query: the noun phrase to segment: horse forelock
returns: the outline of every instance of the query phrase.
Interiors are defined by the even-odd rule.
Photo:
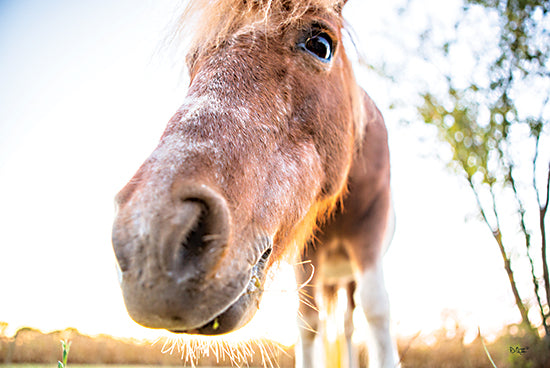
[[[189,0],[179,18],[175,32],[178,37],[186,39],[187,49],[193,51],[210,46],[216,46],[239,31],[248,31],[256,28],[261,25],[268,31],[275,31],[280,28],[300,21],[304,14],[314,11],[328,13],[336,17],[341,17],[342,0],[297,0],[293,1],[287,0]]]

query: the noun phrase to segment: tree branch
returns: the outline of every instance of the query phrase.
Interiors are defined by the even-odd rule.
[[[520,221],[520,227],[525,239],[526,252],[529,262],[531,270],[532,281],[534,288],[535,299],[536,298],[544,329],[547,336],[550,336],[550,329],[547,323],[544,308],[540,294],[540,288],[539,281],[537,277],[534,262],[530,252],[531,246],[531,235],[527,228],[525,220],[525,208],[519,195],[516,181],[513,174],[515,166],[511,161],[508,166],[508,173],[510,182],[518,208]]]
[[[547,258],[547,242],[546,235],[545,218],[548,210],[550,193],[550,162],[549,164],[547,175],[546,186],[546,199],[544,204],[540,206],[539,215],[539,226],[541,234],[541,253],[543,268],[543,276],[545,285],[544,285],[546,294],[547,304],[550,308],[550,279],[548,263]],[[547,314],[546,318],[550,317]]]
[[[533,328],[528,317],[528,311],[520,297],[519,293],[513,272],[511,268],[511,261],[507,254],[503,243],[501,230],[499,225],[498,214],[496,211],[496,207],[492,183],[490,186],[493,203],[493,211],[495,215],[497,224],[495,228],[493,228],[487,218],[485,210],[481,203],[478,191],[473,182],[471,177],[467,177],[468,182],[473,192],[477,202],[478,208],[486,224],[492,232],[493,236],[496,241],[499,248],[504,265],[504,267],[508,277],[509,283],[513,293],[516,305],[520,313],[522,319],[522,323],[527,327],[529,331],[533,331]]]

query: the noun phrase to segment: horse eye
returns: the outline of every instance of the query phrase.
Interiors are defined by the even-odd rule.
[[[332,44],[332,40],[328,34],[324,33],[319,34],[307,39],[303,45],[304,49],[311,53],[323,61],[326,62],[330,61],[333,55]]]

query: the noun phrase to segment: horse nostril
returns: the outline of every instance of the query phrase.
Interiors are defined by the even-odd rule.
[[[168,236],[166,246],[168,250],[173,249],[171,252],[173,258],[166,261],[171,262],[171,269],[176,272],[177,278],[194,273],[206,259],[209,249],[207,249],[210,243],[208,241],[209,235],[214,231],[210,217],[210,211],[207,206],[202,200],[194,199],[185,199],[180,204],[181,210],[178,217],[174,222],[175,228],[172,229],[174,237]]]
[[[196,219],[192,219],[191,221],[196,221],[187,234],[184,234],[184,239],[182,239],[181,244],[187,252],[195,252],[199,251],[203,248],[205,240],[208,234],[208,228],[207,224],[209,212],[207,207],[202,201],[198,200],[187,200],[190,202],[200,203],[201,208],[200,213]]]
[[[180,281],[188,277],[203,277],[210,272],[223,256],[229,238],[230,226],[230,218],[227,205],[223,197],[207,186],[186,186],[181,188],[175,193],[177,200],[176,210],[167,235],[163,238],[167,256],[168,268],[175,272],[174,276]]]

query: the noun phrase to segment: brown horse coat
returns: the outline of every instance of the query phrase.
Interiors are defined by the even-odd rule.
[[[389,336],[387,298],[383,284],[380,261],[390,219],[389,161],[385,128],[380,114],[369,97],[358,87],[342,43],[342,1],[316,0],[217,0],[208,2],[190,1],[182,19],[194,31],[189,33],[187,62],[190,75],[190,86],[183,104],[170,121],[157,147],[117,197],[118,211],[113,228],[113,244],[122,275],[122,289],[128,311],[132,318],[144,326],[188,333],[217,334],[229,332],[247,323],[256,311],[267,272],[275,262],[301,254],[318,224],[322,224],[317,234],[318,256],[305,252],[319,261],[321,271],[315,281],[324,283],[323,270],[332,264],[320,260],[328,254],[320,249],[338,249],[351,266],[348,277],[357,280],[359,293],[375,335],[374,357],[379,356],[382,366],[394,366],[395,350]]]

